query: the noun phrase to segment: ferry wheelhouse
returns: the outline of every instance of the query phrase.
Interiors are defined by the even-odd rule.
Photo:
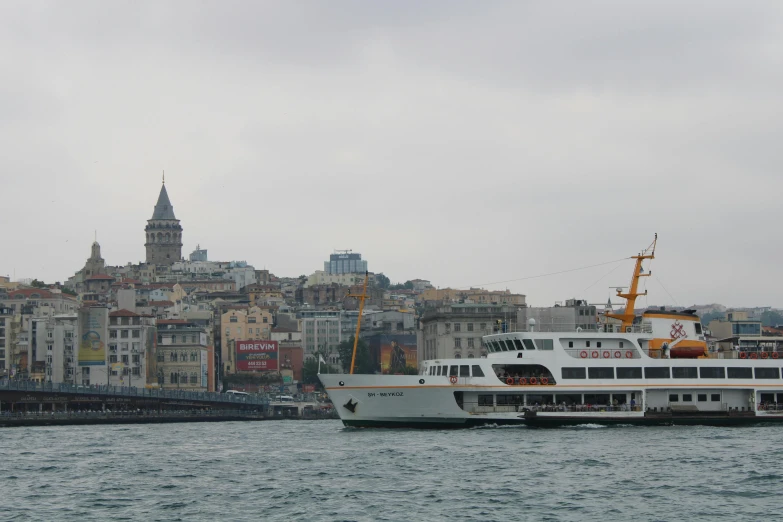
[[[493,334],[482,338],[488,354],[482,359],[429,360],[421,362],[419,376],[387,375],[325,374],[319,375],[345,426],[442,428],[500,424],[524,424],[532,426],[554,426],[588,424],[693,424],[732,425],[783,421],[783,346],[769,345],[743,352],[709,353],[700,319],[693,311],[648,310],[638,316],[633,313],[640,278],[651,275],[642,269],[642,261],[654,258],[655,242],[636,258],[632,282],[627,293],[617,292],[627,301],[623,313],[606,313],[595,331],[538,332],[532,320],[526,331]]]

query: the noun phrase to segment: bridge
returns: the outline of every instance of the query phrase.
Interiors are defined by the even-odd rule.
[[[264,412],[268,409],[269,401],[266,397],[249,395],[243,396],[210,392],[203,392],[95,385],[88,386],[57,383],[40,383],[32,381],[6,380],[0,381],[0,414],[30,413],[34,412],[65,413],[88,411],[118,412],[119,411],[178,412],[198,410],[203,411]]]

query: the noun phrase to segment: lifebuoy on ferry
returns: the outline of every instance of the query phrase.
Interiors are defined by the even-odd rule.
[[[778,359],[779,358],[779,354],[777,352],[773,352],[772,354],[772,358],[774,359]]]
[[[599,354],[597,351],[594,351],[591,353],[591,357],[594,358],[598,358]]]
[[[604,351],[603,354],[603,358],[610,358],[610,352],[608,351]]]
[[[548,383],[548,379],[547,377],[543,377],[541,380],[541,384],[543,385],[547,385]]]
[[[758,358],[756,353],[751,353],[749,356],[750,359],[756,359]]]
[[[458,377],[455,375],[451,375],[453,376],[450,376],[449,380],[452,384],[456,384],[458,381]],[[509,380],[511,380],[510,378]],[[508,380],[507,381],[508,383]],[[513,383],[513,380],[512,381]]]
[[[514,379],[510,377],[506,379],[506,384],[509,385],[513,385],[514,383]]]
[[[587,353],[587,352],[583,350],[583,351],[580,352],[580,357],[582,358],[586,358],[588,354]]]
[[[533,385],[537,384],[537,379],[535,377],[531,377],[530,380],[530,384]]]
[[[767,359],[768,357],[768,353],[766,352],[762,352],[761,354],[761,358],[763,359]]]
[[[631,350],[627,350],[625,356],[626,354],[626,358],[632,358],[633,356],[633,354]]]
[[[523,377],[519,379],[519,385],[526,385],[527,383],[527,379]]]
[[[619,351],[615,351],[614,354],[614,358],[621,358],[621,352]]]
[[[746,359],[747,357],[747,353],[745,352],[740,352],[739,358],[742,359]]]

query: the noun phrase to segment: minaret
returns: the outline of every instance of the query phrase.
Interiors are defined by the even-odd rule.
[[[182,228],[179,221],[175,216],[172,205],[169,199],[165,185],[165,172],[163,182],[153,214],[145,228],[146,236],[146,264],[169,265],[181,260],[182,236]]]

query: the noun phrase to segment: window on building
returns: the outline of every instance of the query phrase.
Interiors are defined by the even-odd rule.
[[[140,368],[138,367],[134,367],[133,366],[132,371],[133,376],[140,376]]]
[[[117,363],[118,361],[118,356],[116,355],[110,355],[109,360],[110,363]]]
[[[471,332],[474,331],[474,324],[472,323],[467,323],[467,331]]]
[[[486,323],[480,323],[480,325],[479,327],[481,331],[483,331],[487,329]]]
[[[461,359],[461,354],[455,354],[454,358],[457,359]]]
[[[176,351],[175,353],[174,351],[170,352],[169,357],[170,362],[175,362],[178,360]]]
[[[176,344],[177,342],[177,337],[175,334],[171,336],[171,342],[172,344]]]
[[[457,332],[461,331],[461,323],[454,323],[454,331]]]
[[[130,337],[129,332],[131,331],[123,329],[125,330],[121,330],[121,334],[120,337],[123,338],[128,338]]]
[[[268,317],[264,316],[262,319],[262,322],[266,324],[268,324]]]
[[[454,344],[455,348],[461,348],[461,338],[455,338],[454,340]]]
[[[231,316],[229,319],[230,322],[232,323],[236,323],[238,322],[238,318],[235,316]]]
[[[468,338],[467,341],[467,347],[470,348],[474,348],[474,338]]]
[[[117,330],[110,330],[109,333],[109,338],[118,338]]]
[[[140,330],[133,330],[132,333],[132,338],[140,338]]]
[[[255,317],[249,317],[248,319],[248,323],[255,323],[257,322],[257,318]]]
[[[122,355],[122,363],[127,364],[129,363],[129,356],[127,355]]]

